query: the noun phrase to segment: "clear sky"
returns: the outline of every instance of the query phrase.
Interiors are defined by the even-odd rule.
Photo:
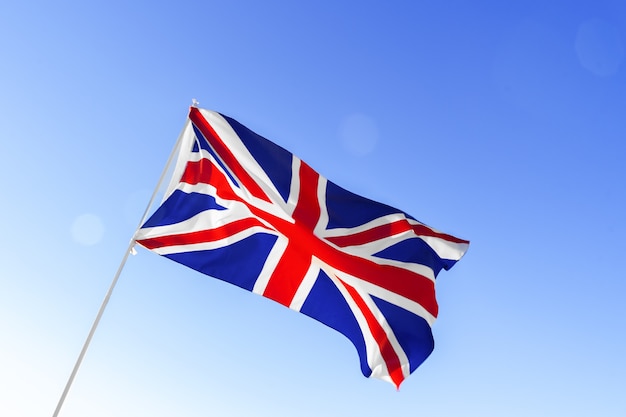
[[[329,179],[350,190],[397,207],[429,225],[472,241],[468,254],[450,271],[440,273],[437,284],[440,315],[434,327],[436,346],[432,356],[396,390],[390,384],[362,377],[353,345],[339,333],[268,300],[204,276],[142,249],[127,263],[60,416],[394,416],[626,416],[626,273],[623,266],[626,229],[626,2],[620,0],[572,1],[253,1],[46,1],[0,2],[0,288],[0,416],[51,416],[102,300],[187,115],[191,99],[230,116],[295,153]]]

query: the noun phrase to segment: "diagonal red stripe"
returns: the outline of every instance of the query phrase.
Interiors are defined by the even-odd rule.
[[[249,174],[246,170],[235,157],[223,141],[204,117],[198,108],[191,107],[190,110],[189,118],[208,140],[215,151],[226,165],[239,180],[244,187],[254,196],[268,202],[272,202],[259,185]]]
[[[356,289],[341,281],[351,297],[354,301],[366,320],[367,325],[379,348],[379,350],[387,368],[388,373],[397,389],[404,379],[404,375],[402,371],[400,360],[387,335],[381,324],[376,318]]]
[[[367,230],[352,234],[325,238],[329,241],[340,247],[360,245],[387,238],[411,230],[411,225],[405,220],[400,220],[398,221],[377,226]]]
[[[454,243],[465,244],[469,244],[469,241],[461,239],[451,235],[435,231],[424,225],[411,225],[415,233],[420,236],[430,236],[438,238],[449,241]]]

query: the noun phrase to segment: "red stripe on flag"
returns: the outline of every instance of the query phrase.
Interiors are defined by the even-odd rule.
[[[392,236],[406,232],[412,229],[411,225],[405,220],[401,220],[389,223],[374,227],[371,229],[349,235],[330,237],[325,239],[340,247],[360,245],[391,237]]]
[[[354,246],[364,244],[383,239],[412,230],[418,236],[427,236],[434,237],[451,242],[459,244],[468,244],[469,242],[444,233],[437,232],[424,225],[412,225],[405,220],[399,220],[394,222],[374,227],[371,229],[348,235],[329,237],[326,239],[340,247]]]
[[[438,238],[449,241],[454,243],[463,244],[469,244],[469,241],[461,239],[451,235],[435,231],[428,227],[424,225],[412,225],[412,228],[418,236],[429,236]]]
[[[402,371],[400,360],[387,335],[384,329],[358,292],[354,288],[342,281],[341,281],[351,297],[354,301],[366,320],[367,325],[379,348],[379,350],[387,368],[388,373],[393,383],[398,388],[404,379],[404,375]]]
[[[321,211],[317,195],[317,191],[319,178],[319,174],[312,169],[309,165],[301,161],[299,172],[300,183],[300,187],[297,205],[293,213],[293,217],[296,222],[304,227],[309,231],[313,231],[319,219]]]
[[[248,218],[235,221],[219,227],[211,229],[197,231],[193,232],[170,235],[139,240],[137,242],[148,249],[152,249],[180,245],[188,245],[202,243],[211,242],[230,237],[235,234],[250,228],[260,226],[267,229],[265,225],[255,218]]]
[[[208,140],[215,151],[226,165],[239,180],[243,186],[254,196],[268,202],[272,202],[259,185],[249,174],[246,170],[239,162],[213,128],[197,108],[193,107],[190,110],[189,118]]]
[[[228,200],[234,200],[241,201],[241,199],[235,194],[230,186],[226,177],[209,159],[202,159],[199,161],[194,161],[188,162],[180,181],[191,185],[202,184],[207,184],[213,186],[216,190],[217,195],[221,198]]]

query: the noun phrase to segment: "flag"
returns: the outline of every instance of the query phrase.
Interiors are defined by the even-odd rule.
[[[402,211],[357,195],[324,178],[299,158],[228,117],[212,111],[192,107],[181,137],[179,154],[163,203],[137,231],[135,239],[141,246],[207,275],[233,284],[309,316],[345,335],[356,346],[363,375],[388,381],[397,386],[427,358],[433,349],[432,326],[439,310],[435,297],[435,278],[441,269],[449,269],[467,250],[469,242],[435,230]]]

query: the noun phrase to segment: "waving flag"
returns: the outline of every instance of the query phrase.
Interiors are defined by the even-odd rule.
[[[469,242],[440,232],[421,223],[402,211],[357,195],[338,186],[320,175],[304,162],[281,147],[256,134],[233,119],[214,112],[192,107],[182,137],[180,152],[164,202],[136,233],[136,242],[148,249],[200,272],[264,296],[311,317],[344,334],[357,349],[363,374],[389,381],[397,386],[429,356],[433,348],[431,326],[436,318],[435,279],[441,269],[449,269],[467,250]]]

